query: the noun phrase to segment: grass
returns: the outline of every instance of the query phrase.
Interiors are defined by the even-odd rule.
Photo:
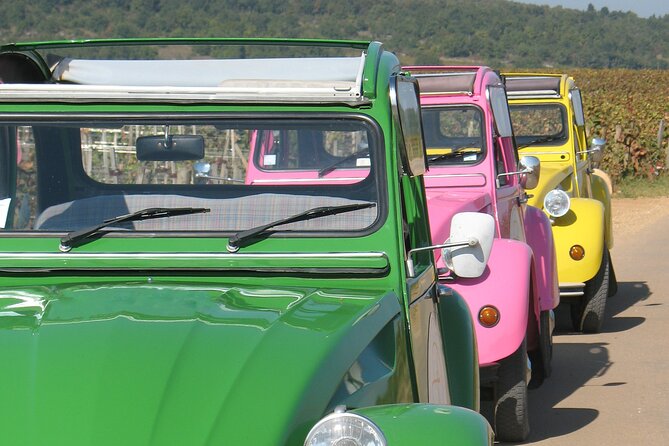
[[[615,192],[613,196],[617,198],[661,197],[669,196],[669,175],[661,175],[648,178],[625,178],[617,181],[614,187]]]

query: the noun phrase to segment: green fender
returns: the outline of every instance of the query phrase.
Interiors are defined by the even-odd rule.
[[[475,332],[469,308],[464,299],[455,290],[439,284],[438,307],[445,359],[446,359],[449,388],[452,404],[470,409],[479,412],[480,397],[479,374],[478,353]]]
[[[388,445],[396,446],[433,445],[484,446],[493,444],[493,435],[492,430],[484,417],[473,411],[461,407],[425,404],[398,404],[357,409],[352,411],[367,418],[377,425],[383,433]]]
[[[591,185],[593,198],[599,201],[604,205],[605,211],[605,240],[609,251],[613,248],[612,218],[611,201],[611,181],[608,175],[604,172],[598,169],[594,169],[591,179]]]

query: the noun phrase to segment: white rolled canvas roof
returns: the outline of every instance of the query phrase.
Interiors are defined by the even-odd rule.
[[[105,60],[63,59],[53,68],[54,81],[88,85],[133,86],[213,87],[224,86],[226,81],[234,80],[236,84],[243,80],[292,81],[343,82],[359,85],[365,57],[329,57],[327,58],[289,58],[202,60]]]

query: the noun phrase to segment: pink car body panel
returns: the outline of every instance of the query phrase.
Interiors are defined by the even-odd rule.
[[[480,366],[492,365],[513,353],[526,338],[528,350],[538,349],[539,312],[553,310],[559,303],[555,255],[550,221],[540,210],[524,205],[524,191],[520,185],[518,175],[509,175],[501,187],[497,182],[500,159],[496,158],[495,149],[504,154],[505,172],[518,171],[512,137],[495,137],[492,131],[495,127],[494,116],[486,90],[489,85],[501,85],[497,74],[487,67],[436,67],[403,67],[421,80],[426,78],[430,83],[440,74],[470,73],[473,81],[469,91],[451,91],[440,94],[431,83],[425,91],[421,84],[421,103],[425,118],[427,109],[463,105],[475,107],[482,111],[485,143],[485,151],[477,162],[439,165],[434,163],[424,177],[433,243],[443,243],[449,236],[451,218],[458,212],[469,211],[490,213],[496,220],[496,236],[486,270],[481,278],[466,279],[449,275],[441,276],[445,284],[459,292],[468,303],[476,329]],[[499,310],[500,320],[494,327],[485,327],[478,322],[478,312],[484,305],[491,305]],[[430,121],[423,120],[430,158]],[[440,252],[435,252],[438,267],[444,267]]]
[[[477,337],[479,353],[479,364],[484,367],[512,354],[518,347],[525,337],[528,322],[529,308],[527,298],[517,299],[509,296],[528,296],[530,280],[508,280],[517,275],[516,271],[520,269],[530,270],[532,254],[529,246],[525,243],[513,240],[496,238],[493,242],[493,247],[484,276],[474,279],[459,278],[445,283],[464,297],[472,315],[477,314],[482,307],[493,303],[502,316],[495,328],[487,328],[478,323],[474,324]]]

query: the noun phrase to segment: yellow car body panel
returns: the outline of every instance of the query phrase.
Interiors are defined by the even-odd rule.
[[[572,188],[573,174],[573,167],[568,164],[551,164],[542,161],[538,186],[532,189],[528,189],[529,195],[528,204],[543,210],[544,198],[548,192],[559,186],[569,194],[569,190]],[[538,157],[530,151],[526,153],[523,148],[523,155],[531,154]]]
[[[558,269],[558,277],[561,284],[568,283],[583,283],[593,278],[597,272],[601,262],[604,237],[603,235],[605,208],[601,202],[594,199],[576,198],[571,200],[570,210],[562,217],[554,218],[552,227],[555,244]],[[585,256],[579,261],[570,258],[570,248],[575,245],[579,245],[584,248]]]
[[[605,208],[605,226],[606,230],[605,239],[609,250],[613,248],[612,214],[611,207],[611,193],[612,189],[611,185],[611,181],[608,175],[600,169],[594,169],[592,176],[592,196],[603,204]]]

